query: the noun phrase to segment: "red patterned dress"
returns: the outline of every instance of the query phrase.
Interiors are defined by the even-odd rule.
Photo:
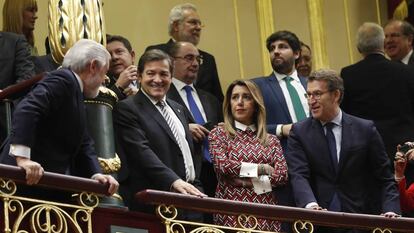
[[[229,137],[226,133],[223,127],[217,127],[209,133],[210,151],[218,179],[218,183],[215,196],[217,198],[247,202],[274,205],[278,202],[271,191],[259,195],[254,192],[253,188],[237,187],[229,184],[225,182],[226,177],[233,178],[240,178],[240,171],[242,166],[242,162],[246,162],[260,164],[267,164],[271,165],[275,168],[275,172],[269,177],[271,186],[273,187],[286,184],[288,179],[287,170],[287,166],[279,141],[276,136],[269,134],[269,144],[265,147],[261,144],[255,133],[249,129],[245,131],[238,129],[234,138]],[[214,220],[215,224],[225,226],[237,227],[237,217],[220,214],[214,214]],[[262,219],[258,219],[258,225],[256,229],[268,231],[280,231],[280,222]]]

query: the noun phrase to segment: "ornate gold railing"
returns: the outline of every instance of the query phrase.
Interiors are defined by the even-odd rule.
[[[37,186],[48,188],[59,189],[76,193],[72,196],[77,199],[78,204],[69,204],[24,197],[16,195],[18,184],[25,182],[25,174],[24,170],[18,167],[5,165],[0,164],[0,198],[3,204],[2,215],[0,220],[3,224],[2,228],[4,233],[17,232],[21,233],[32,232],[39,232],[64,233],[68,232],[73,233],[87,232],[92,233],[92,213],[94,209],[99,203],[98,195],[106,195],[108,186],[93,180],[47,172],[44,175]]]
[[[238,232],[263,232],[256,230],[256,227],[248,228],[243,227],[247,221],[257,221],[257,218],[262,218],[282,221],[292,223],[293,232],[313,232],[316,226],[322,226],[348,228],[369,230],[375,233],[408,232],[414,232],[414,219],[401,217],[394,219],[386,218],[382,216],[323,211],[317,211],[300,208],[266,205],[217,199],[213,198],[202,198],[174,193],[151,190],[146,190],[136,194],[136,198],[141,201],[150,204],[158,205],[157,213],[162,220],[167,232],[227,232],[231,231]],[[210,213],[220,213],[238,216],[239,228],[230,228],[213,225],[183,221],[177,219],[177,208],[180,208]]]

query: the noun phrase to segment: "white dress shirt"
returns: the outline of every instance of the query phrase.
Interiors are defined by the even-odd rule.
[[[187,84],[175,78],[173,78],[172,81],[173,84],[176,88],[181,98],[185,104],[188,110],[190,110],[190,111],[192,115],[188,101],[187,96],[187,94],[184,88]],[[207,120],[205,112],[200,99],[196,90],[193,84],[188,85],[190,86],[192,89],[192,96],[195,101],[197,106],[201,113],[205,123]]]
[[[271,183],[268,175],[258,175],[258,165],[260,164],[255,163],[241,162],[241,167],[239,175],[239,177],[244,178],[246,177],[251,178],[252,184],[253,184],[254,192],[259,195],[264,193],[271,192],[272,190]],[[237,121],[235,121],[235,127],[240,130],[245,131],[249,128],[254,132],[257,130],[255,124],[247,126]]]
[[[290,115],[292,119],[292,123],[293,123],[297,122],[297,118],[291,99],[287,86],[286,82],[284,78],[287,76],[294,78],[291,82],[292,85],[296,90],[298,94],[303,107],[305,113],[308,118],[309,114],[309,108],[307,100],[305,97],[306,90],[304,88],[297,74],[297,73],[296,69],[291,75],[281,74],[274,71],[274,73],[278,81],[284,96],[289,112]],[[281,135],[281,128],[282,124],[278,124],[276,128],[276,135]]]

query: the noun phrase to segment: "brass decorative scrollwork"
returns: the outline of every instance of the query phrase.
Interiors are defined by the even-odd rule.
[[[177,217],[178,213],[178,210],[173,206],[159,205],[157,208],[157,212],[158,216],[162,217],[164,219],[173,220]]]
[[[0,194],[7,195],[14,195],[15,193],[17,188],[15,182],[12,180],[5,180],[1,178],[0,179]]]
[[[306,221],[298,220],[294,222],[293,227],[294,231],[297,233],[303,232],[303,230],[307,230],[307,232],[312,233],[314,231],[314,227],[312,223],[308,221]],[[299,224],[299,229],[298,227]]]
[[[387,228],[383,229],[379,228],[375,228],[372,232],[373,233],[392,233],[392,231],[391,230]]]
[[[115,153],[115,158],[105,159],[101,157],[98,157],[99,162],[104,174],[109,174],[117,172],[121,167],[121,161],[118,155]]]
[[[242,214],[237,217],[237,222],[240,227],[244,229],[247,229],[252,230],[257,228],[258,222],[257,218],[255,216]]]

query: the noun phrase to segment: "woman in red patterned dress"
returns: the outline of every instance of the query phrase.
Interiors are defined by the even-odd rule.
[[[281,146],[277,137],[266,132],[266,115],[262,96],[259,90],[253,82],[246,80],[236,80],[231,84],[227,90],[223,106],[224,118],[224,125],[216,127],[209,133],[210,152],[218,180],[218,185],[215,193],[216,198],[273,205],[277,204],[277,200],[272,193],[272,187],[286,184],[288,179],[287,168],[286,162],[282,152]],[[215,224],[234,227],[238,225],[236,216],[232,216],[220,214],[214,214],[214,220]],[[256,229],[268,231],[280,231],[280,222],[263,219],[258,219],[258,224]]]

